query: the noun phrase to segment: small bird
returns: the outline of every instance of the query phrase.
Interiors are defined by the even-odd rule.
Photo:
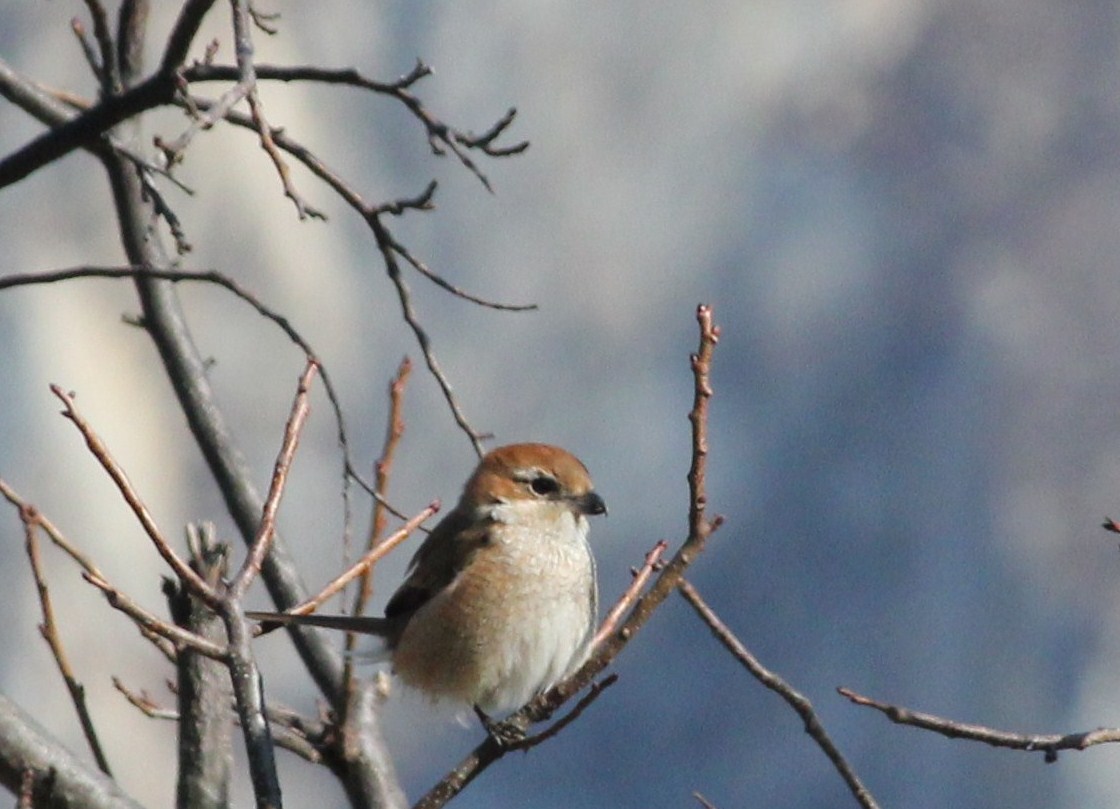
[[[394,672],[400,680],[435,699],[446,698],[472,706],[485,716],[505,716],[577,669],[586,660],[597,617],[597,585],[594,559],[588,541],[588,515],[607,514],[605,501],[594,491],[587,468],[569,452],[548,444],[526,443],[498,447],[484,456],[466,484],[457,505],[432,531],[413,557],[405,580],[386,604],[385,618],[248,612],[248,617],[266,622],[306,624],[376,635],[385,639]]]

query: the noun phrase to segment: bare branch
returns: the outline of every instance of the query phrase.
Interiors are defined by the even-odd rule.
[[[387,509],[384,504],[386,499],[397,448],[404,433],[403,403],[404,393],[412,368],[411,360],[406,356],[401,360],[397,372],[389,386],[389,412],[381,454],[374,466],[374,475],[377,497],[374,503],[366,545],[367,551],[374,549],[378,544],[387,527]],[[356,685],[353,653],[358,639],[355,633],[347,633],[345,643],[346,653],[343,676],[347,694],[345,715],[341,718],[341,724],[346,725],[349,714],[348,706],[353,698]],[[358,587],[353,600],[351,615],[363,615],[372,594],[372,582],[371,567],[361,573]]]
[[[108,761],[103,750],[86,701],[84,686],[76,677],[65,652],[57,626],[46,580],[42,571],[37,538],[35,529],[37,521],[32,510],[21,510],[25,531],[25,546],[39,596],[43,617],[43,623],[40,630],[49,647],[75,707],[82,729],[99,769],[107,775],[112,775]]]
[[[173,549],[162,533],[121,467],[117,463],[101,440],[77,410],[72,395],[66,393],[57,385],[51,385],[51,391],[65,404],[63,415],[72,421],[82,434],[90,450],[109,475],[160,554],[175,572],[179,579],[191,588],[193,592],[213,607],[217,606],[219,599],[214,590],[205,583]]]
[[[20,510],[21,517],[30,519],[45,532],[52,542],[83,568],[83,578],[102,591],[111,605],[130,616],[143,634],[151,641],[153,635],[166,638],[177,645],[188,645],[205,655],[221,660],[225,657],[224,649],[201,638],[165,622],[138,606],[119,589],[110,584],[93,562],[76,548],[48,518],[32,505],[23,500],[7,483],[0,479],[0,494]]]
[[[102,575],[95,564],[86,556],[79,551],[47,517],[33,505],[21,498],[4,480],[0,478],[0,493],[13,505],[20,510],[21,518],[33,519],[36,525],[44,531],[54,544],[62,550],[86,572],[98,576]]]
[[[84,56],[91,71],[101,84],[104,84],[103,72],[100,58],[87,34],[86,28],[80,19],[76,17],[71,20],[71,28],[83,52]]]
[[[878,805],[871,794],[825,730],[809,700],[783,679],[763,666],[719,618],[689,581],[681,580],[679,587],[680,593],[694,609],[715,636],[733,656],[756,679],[766,687],[781,696],[802,718],[806,731],[827,756],[841,776],[858,803],[866,809],[877,809]]]
[[[100,82],[103,96],[118,94],[121,90],[121,80],[116,57],[116,51],[110,31],[107,12],[99,0],[85,0],[86,5],[90,12],[93,23],[94,33],[100,52],[100,69],[94,71]]]
[[[1023,734],[1000,730],[980,725],[959,722],[881,702],[859,694],[847,688],[841,687],[838,692],[855,704],[873,708],[883,713],[893,722],[935,732],[950,738],[959,738],[982,742],[991,746],[1029,751],[1040,751],[1044,753],[1044,759],[1048,764],[1057,761],[1059,752],[1065,750],[1080,751],[1099,744],[1120,742],[1120,728],[1098,728],[1088,731],[1065,734]]]
[[[303,427],[309,414],[308,398],[311,382],[318,368],[317,362],[311,359],[300,379],[297,392],[285,430],[281,449],[274,466],[271,485],[262,512],[260,526],[242,567],[230,584],[226,595],[226,599],[238,599],[243,596],[255,575],[259,572],[264,558],[268,551],[275,533],[275,522],[280,500]]]
[[[487,300],[471,294],[452,284],[434,272],[410,252],[406,247],[390,237],[393,249],[421,274],[439,286],[455,296],[484,307],[504,311],[512,311],[516,312],[537,310],[539,307],[535,304],[508,304]]]
[[[618,674],[612,673],[600,681],[593,683],[586,693],[581,698],[570,712],[540,733],[526,738],[511,745],[513,749],[527,750],[540,744],[556,735],[567,726],[580,717],[589,705],[596,700],[603,691],[617,682]]]
[[[187,646],[201,654],[216,660],[225,661],[228,655],[228,650],[222,647],[159,618],[138,605],[126,594],[99,575],[83,572],[83,578],[104,593],[110,605],[129,616],[145,636],[150,633],[167,638],[178,645]]]
[[[127,795],[116,782],[72,753],[61,741],[47,734],[35,720],[7,697],[0,695],[0,738],[5,741],[0,747],[0,783],[17,794],[28,793],[30,803],[35,806],[49,805],[58,809],[142,809],[140,804]],[[36,787],[45,786],[44,792],[40,794]]]
[[[173,709],[162,707],[151,698],[146,691],[137,692],[127,687],[119,677],[110,678],[115,689],[124,696],[127,701],[149,718],[174,721],[179,721],[179,712]]]
[[[301,615],[313,613],[327,600],[344,588],[350,582],[367,571],[397,546],[411,535],[421,523],[427,520],[439,510],[440,504],[438,500],[432,502],[398,530],[375,546],[343,573],[334,579],[315,596],[285,611],[291,614]],[[265,634],[276,626],[261,630],[261,634]]]
[[[660,569],[660,559],[669,546],[665,540],[659,540],[646,556],[642,567],[634,573],[633,581],[609,612],[601,624],[591,643],[591,648],[595,649],[608,636],[614,632],[620,620],[631,607],[640,595],[653,572]]]
[[[420,323],[412,303],[410,291],[402,276],[392,243],[392,238],[378,216],[372,215],[367,218],[385,262],[387,272],[397,291],[403,317],[413,332],[419,344],[429,370],[439,386],[456,422],[472,443],[477,455],[481,458],[484,452],[481,441],[489,436],[474,429],[467,420],[447,378],[443,373],[434,355],[429,337]]]
[[[197,282],[214,284],[228,291],[251,307],[259,314],[276,325],[304,354],[306,360],[318,362],[320,376],[334,415],[338,440],[343,454],[347,474],[355,471],[350,456],[349,441],[340,399],[332,377],[308,342],[287,318],[265,304],[253,293],[231,278],[217,271],[160,270],[141,266],[119,267],[84,266],[51,271],[0,276],[0,290],[21,286],[53,283],[79,278],[93,278],[130,279],[151,278],[177,282]],[[404,518],[398,511],[394,510],[395,515]]]

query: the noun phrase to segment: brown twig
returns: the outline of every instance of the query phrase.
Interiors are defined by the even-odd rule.
[[[226,596],[227,600],[240,599],[258,573],[275,534],[275,523],[280,501],[297,448],[300,435],[308,417],[310,385],[319,367],[315,360],[310,360],[299,381],[297,391],[285,429],[281,449],[274,465],[269,492],[265,502],[258,531],[241,568],[230,583]]]
[[[130,703],[148,717],[156,719],[178,721],[179,717],[178,711],[160,706],[144,691],[138,693],[126,686],[120,678],[115,676],[110,679],[113,685],[126,699]]]
[[[84,686],[76,677],[65,652],[57,626],[47,583],[42,570],[36,528],[37,521],[33,509],[20,509],[25,531],[25,547],[39,596],[44,621],[39,628],[49,647],[72,700],[83,732],[99,769],[107,775],[112,776],[110,766],[103,750],[86,701]]]
[[[619,622],[637,599],[654,571],[659,568],[661,557],[668,548],[668,542],[660,539],[647,554],[641,568],[635,572],[631,584],[611,609],[601,624],[592,641],[591,646],[593,650],[608,636],[614,632]]]
[[[389,412],[381,454],[374,466],[374,481],[379,497],[375,500],[366,545],[367,552],[376,547],[386,529],[387,511],[383,504],[386,499],[397,448],[404,432],[403,398],[412,367],[410,359],[406,356],[401,360],[396,373],[389,386]],[[354,596],[351,615],[363,615],[373,592],[371,569],[367,568],[359,577],[359,586]],[[344,679],[349,696],[355,685],[353,655],[349,654],[357,645],[357,635],[347,632],[345,646],[347,653],[344,665]]]
[[[682,579],[679,585],[679,592],[694,609],[717,639],[748,672],[763,685],[776,693],[786,701],[803,720],[806,733],[815,741],[832,763],[860,805],[868,809],[877,809],[878,805],[855,771],[826,732],[809,700],[778,675],[763,666],[720,619],[690,582]]]
[[[710,307],[701,304],[696,313],[700,334],[698,351],[690,357],[694,381],[694,401],[689,417],[692,428],[692,459],[689,476],[689,535],[646,593],[637,601],[627,618],[617,630],[603,639],[588,661],[577,671],[544,694],[540,695],[502,723],[512,728],[524,730],[531,722],[546,720],[561,705],[592,682],[615,658],[675,589],[689,566],[705,548],[707,538],[723,523],[720,517],[706,519],[705,471],[708,447],[707,434],[708,402],[712,395],[710,374],[714,350],[720,336],[719,327],[714,324]],[[415,804],[414,809],[435,809],[443,806],[460,792],[484,770],[507,753],[509,746],[490,736],[474,749]]]
[[[227,649],[161,619],[139,606],[121,590],[112,585],[100,575],[83,571],[83,578],[95,587],[102,591],[111,606],[129,616],[144,636],[148,637],[148,632],[164,637],[178,645],[188,646],[199,653],[219,661],[225,661],[229,655]]]
[[[63,415],[72,421],[82,434],[90,450],[109,475],[160,554],[176,574],[178,578],[191,588],[193,592],[213,608],[217,607],[219,600],[217,595],[189,566],[174,550],[162,534],[151,515],[121,467],[110,454],[109,450],[77,410],[72,395],[65,392],[57,385],[51,385],[51,391],[65,404]]]
[[[225,660],[225,649],[164,621],[135,604],[130,598],[109,582],[93,562],[78,550],[44,514],[21,498],[6,482],[0,479],[0,494],[20,510],[21,518],[25,515],[33,519],[36,526],[42,529],[55,546],[61,549],[82,568],[84,579],[102,591],[111,605],[131,617],[143,636],[155,642],[153,636],[165,638],[177,645],[188,645],[201,653],[218,660]]]
[[[542,732],[526,738],[511,745],[513,749],[527,750],[540,744],[556,735],[566,727],[581,716],[586,709],[609,687],[614,685],[618,679],[618,673],[612,673],[598,682],[594,682],[588,690],[570,711]]]
[[[213,270],[192,271],[182,270],[161,270],[140,266],[130,267],[82,266],[51,271],[0,276],[0,290],[22,286],[47,284],[80,278],[133,279],[143,277],[177,282],[197,282],[213,284],[226,290],[248,305],[260,315],[274,324],[303,352],[306,360],[319,362],[319,374],[333,412],[337,437],[343,456],[346,473],[363,484],[351,460],[348,436],[340,399],[332,377],[309,343],[287,318],[266,305],[253,293],[228,276]],[[397,516],[404,520],[405,515],[385,504]]]
[[[82,568],[85,572],[100,576],[100,572],[94,563],[73,545],[48,517],[17,494],[4,480],[0,478],[0,494],[20,511],[21,519],[26,518],[33,519],[35,525],[44,531],[53,544],[64,552]]]
[[[440,507],[439,501],[434,501],[399,529],[365,554],[349,568],[329,583],[315,596],[285,611],[291,614],[302,615],[315,612],[322,604],[375,564],[409,536],[419,525],[437,512]],[[261,630],[260,634],[264,634],[276,627]]]
[[[1065,734],[1023,734],[1000,730],[980,725],[959,722],[881,702],[859,694],[845,687],[837,688],[839,693],[857,705],[873,708],[883,713],[893,722],[935,732],[950,738],[959,738],[982,742],[991,746],[1029,751],[1042,751],[1047,764],[1055,762],[1060,751],[1067,750],[1081,751],[1098,744],[1120,742],[1120,728],[1098,728],[1088,731]]]

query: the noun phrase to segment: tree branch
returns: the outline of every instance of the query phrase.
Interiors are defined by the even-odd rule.
[[[17,705],[0,693],[0,783],[17,795],[26,787],[27,773],[32,773],[35,782],[36,806],[50,806],[54,809],[144,809],[124,792],[115,781],[76,757],[57,739],[51,736]]]

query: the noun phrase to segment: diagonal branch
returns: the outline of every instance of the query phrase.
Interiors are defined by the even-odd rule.
[[[860,805],[866,809],[878,809],[878,805],[869,791],[827,733],[808,699],[783,679],[762,665],[720,619],[689,581],[682,580],[679,587],[680,594],[694,609],[715,636],[733,656],[756,679],[766,687],[781,696],[802,718],[806,731],[818,745],[833,764]]]
[[[75,707],[85,737],[99,769],[107,775],[112,776],[110,766],[103,750],[85,698],[85,687],[77,678],[66,654],[58,630],[46,580],[42,570],[34,514],[21,509],[25,532],[25,546],[38,592],[44,621],[40,626],[40,630],[49,647]]]
[[[114,482],[124,499],[160,554],[173,570],[178,578],[190,587],[195,594],[214,609],[219,603],[218,595],[175,551],[155,523],[154,519],[125,473],[109,452],[105,444],[76,409],[72,395],[66,393],[57,385],[52,385],[51,390],[65,405],[63,415],[74,423],[85,439],[90,450]]]

